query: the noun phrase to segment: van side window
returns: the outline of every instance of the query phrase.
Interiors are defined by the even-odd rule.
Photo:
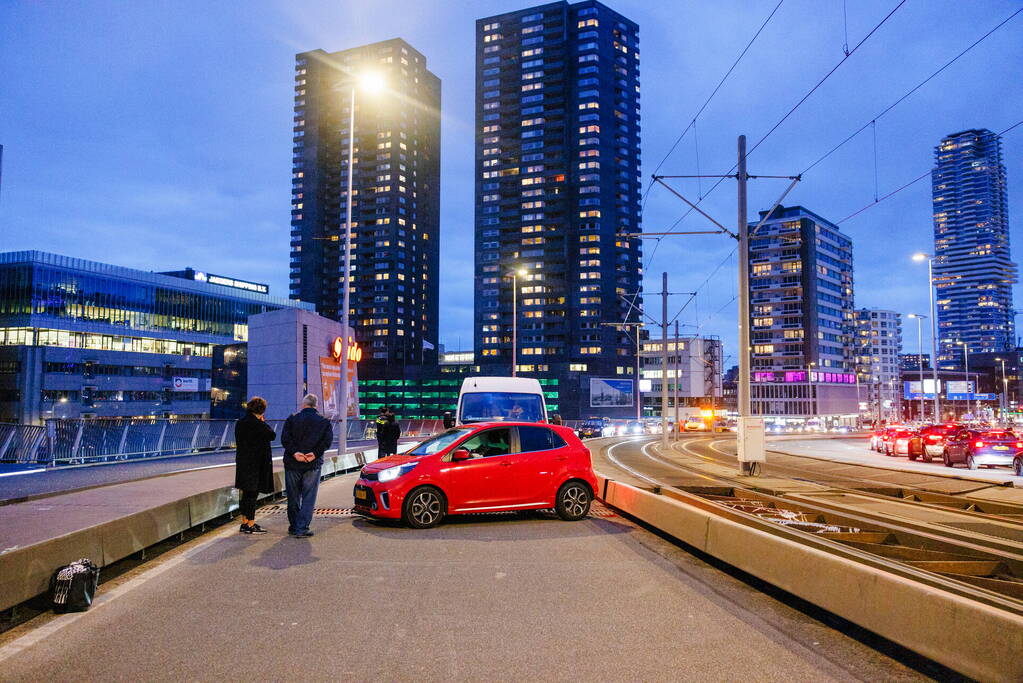
[[[522,426],[518,428],[519,432],[520,446],[522,452],[531,452],[549,450],[560,448],[566,445],[563,439],[551,429],[544,427]]]

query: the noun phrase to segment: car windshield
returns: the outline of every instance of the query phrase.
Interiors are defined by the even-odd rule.
[[[463,393],[460,418],[463,423],[486,421],[513,421],[536,422],[543,420],[542,398],[537,394],[502,392]]]
[[[599,428],[603,427],[603,420],[587,420],[583,422],[583,426],[588,427]]]
[[[422,442],[411,450],[404,453],[405,455],[420,456],[430,455],[442,451],[472,431],[471,429],[466,428],[449,430],[437,436]]]

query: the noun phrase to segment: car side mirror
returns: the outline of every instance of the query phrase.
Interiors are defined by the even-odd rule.
[[[454,462],[467,460],[471,458],[471,453],[466,449],[456,449],[452,454],[451,460]]]

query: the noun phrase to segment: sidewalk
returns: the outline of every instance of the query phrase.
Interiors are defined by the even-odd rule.
[[[427,681],[508,680],[756,680],[760,681],[923,680],[921,675],[723,573],[599,506],[589,519],[569,524],[545,513],[466,516],[452,519],[433,530],[415,530],[392,524],[380,524],[332,511],[352,505],[352,475],[323,483],[310,539],[288,538],[284,514],[261,515],[260,523],[271,531],[263,536],[244,536],[232,528],[213,533],[105,593],[89,613],[61,616],[0,649],[0,666],[5,681],[68,680],[423,680]]]
[[[0,610],[16,605],[46,590],[50,576],[56,568],[82,557],[88,557],[101,566],[105,566],[181,532],[237,509],[239,493],[233,488],[235,467],[231,466],[220,466],[93,488],[0,507]],[[359,466],[355,451],[340,457],[327,454],[322,472],[325,477]],[[283,468],[277,459],[274,478],[277,493],[284,490]],[[376,448],[358,451],[368,460],[375,457]]]

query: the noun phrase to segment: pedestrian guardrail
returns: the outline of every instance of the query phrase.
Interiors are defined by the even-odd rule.
[[[0,462],[60,466],[226,451],[234,448],[234,420],[209,419],[104,418],[82,419],[49,419],[42,425],[0,424]],[[444,429],[441,420],[401,420],[402,437],[422,438],[438,433]],[[354,442],[376,439],[375,421],[367,419],[347,420],[347,441]],[[339,440],[342,421],[332,420],[335,444]],[[285,420],[268,420],[269,424],[279,436]]]

